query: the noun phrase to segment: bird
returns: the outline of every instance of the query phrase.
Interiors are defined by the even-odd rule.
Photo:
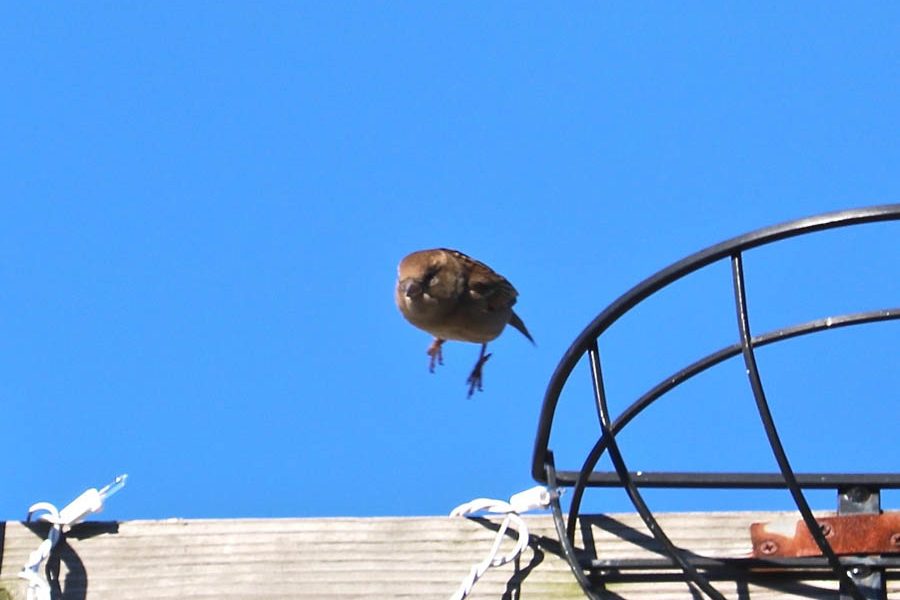
[[[426,352],[430,358],[429,371],[433,373],[436,365],[443,364],[442,346],[447,339],[481,344],[480,356],[467,380],[469,399],[477,391],[482,391],[482,368],[492,354],[486,353],[487,343],[497,338],[508,324],[515,328],[534,344],[534,340],[522,320],[513,309],[519,294],[509,281],[485,264],[459,251],[445,248],[437,248],[413,252],[402,259],[398,267],[398,276],[395,291],[395,301],[404,318],[413,325],[435,337]]]

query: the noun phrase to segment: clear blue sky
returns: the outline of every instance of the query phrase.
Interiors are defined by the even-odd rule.
[[[895,3],[693,3],[526,5],[519,3],[267,2],[6,4],[0,22],[4,91],[0,104],[0,257],[0,374],[4,427],[0,519],[20,519],[32,501],[65,503],[83,490],[129,472],[129,486],[107,506],[106,518],[443,514],[475,496],[504,497],[532,485],[529,464],[540,404],[549,377],[569,343],[602,308],[637,282],[692,251],[757,227],[834,209],[900,201],[900,7]],[[841,332],[760,355],[761,366],[795,466],[802,470],[897,471],[898,383],[897,324]],[[402,320],[391,299],[397,261],[408,251],[437,246],[455,247],[492,265],[519,288],[518,311],[538,341],[535,348],[512,329],[493,344],[482,393],[467,401],[464,380],[478,353],[475,345],[447,344],[444,366],[430,376],[425,351],[430,338]],[[900,305],[897,229],[881,226],[747,257],[754,326],[762,330],[838,312]],[[622,440],[633,469],[772,469],[739,364],[732,364],[651,412]],[[711,351],[735,338],[726,269],[671,293],[671,304],[623,324],[608,350],[611,401],[616,409],[681,363],[675,341],[685,337],[692,352]],[[579,463],[592,411],[585,396],[564,411],[566,435],[553,443],[567,467]],[[696,493],[650,494],[654,509],[704,508]],[[626,510],[622,494],[610,493],[595,509]],[[744,499],[715,499],[714,507],[744,507]],[[771,506],[787,507],[787,494],[775,494]]]

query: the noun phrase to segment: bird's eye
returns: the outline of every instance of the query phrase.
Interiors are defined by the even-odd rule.
[[[430,269],[432,270],[427,271],[423,280],[428,287],[435,286],[439,284],[439,278],[437,274],[439,272],[435,269]]]

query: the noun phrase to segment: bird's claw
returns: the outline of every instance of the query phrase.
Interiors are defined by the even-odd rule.
[[[482,368],[483,366],[491,356],[491,354],[482,354],[474,367],[467,380],[469,387],[467,397],[471,398],[476,390],[481,391],[483,390],[482,383],[483,382],[482,375]]]
[[[430,345],[426,353],[430,356],[429,372],[434,373],[435,364],[443,365],[442,350],[443,339],[435,338],[431,345]]]

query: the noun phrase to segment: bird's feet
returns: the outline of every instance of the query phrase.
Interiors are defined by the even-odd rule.
[[[475,391],[482,391],[482,370],[483,366],[491,356],[491,354],[485,354],[486,345],[483,344],[480,356],[468,378],[467,383],[469,386],[467,398],[471,398]]]
[[[435,338],[426,353],[430,356],[429,370],[432,374],[434,372],[435,364],[443,365],[442,352],[442,345],[445,340],[439,338]]]

